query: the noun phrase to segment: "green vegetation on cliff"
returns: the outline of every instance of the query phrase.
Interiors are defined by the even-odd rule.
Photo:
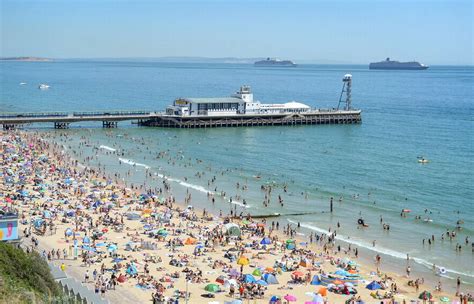
[[[0,242],[0,303],[47,303],[54,302],[50,299],[60,298],[62,294],[60,287],[54,280],[51,274],[47,263],[43,260],[39,254],[35,252],[28,254],[22,250],[8,243]]]

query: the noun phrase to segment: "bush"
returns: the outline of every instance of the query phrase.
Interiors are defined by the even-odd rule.
[[[47,263],[43,260],[39,254],[35,252],[28,254],[19,248],[7,243],[0,242],[0,275],[1,279],[0,286],[0,303],[3,299],[7,299],[9,303],[29,303],[36,302],[34,298],[48,298],[61,296],[62,292],[59,286],[55,281],[51,274]]]

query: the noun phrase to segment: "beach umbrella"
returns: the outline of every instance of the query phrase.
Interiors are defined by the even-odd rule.
[[[262,276],[262,273],[260,269],[258,268],[256,268],[252,273],[252,275],[257,276]]]
[[[249,259],[246,257],[242,255],[237,261],[237,264],[243,266],[248,265],[249,263]]]
[[[268,237],[264,237],[260,242],[260,244],[264,245],[268,245],[271,244],[271,239]]]
[[[424,300],[428,300],[432,298],[432,297],[431,293],[427,291],[423,291],[422,294],[421,292],[418,298]]]
[[[262,280],[258,280],[254,283],[256,284],[264,286],[268,286],[268,283],[266,281]]]
[[[286,242],[287,244],[296,242],[292,239],[287,239]]]
[[[229,271],[229,275],[230,275],[235,277],[240,275],[240,273],[237,269],[233,268]]]
[[[297,300],[297,298],[293,295],[288,294],[284,296],[284,299],[289,302],[296,302]]]
[[[373,281],[367,285],[366,288],[370,290],[372,290],[381,289],[381,285],[377,282],[375,281]]]
[[[206,285],[204,289],[209,292],[216,292],[220,290],[219,286],[216,284],[211,283],[211,284]]]
[[[319,288],[318,292],[321,296],[325,297],[323,296],[327,296],[327,288],[323,286]]]

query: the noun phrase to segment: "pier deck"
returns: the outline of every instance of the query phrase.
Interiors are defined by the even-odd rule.
[[[327,124],[354,124],[361,123],[361,110],[312,110],[308,112],[301,113],[259,114],[231,115],[227,116],[210,116],[204,115],[186,116],[168,115],[163,112],[157,111],[114,111],[92,112],[55,112],[33,113],[0,113],[0,124],[2,124],[4,130],[13,129],[25,124],[40,123],[54,123],[54,127],[58,129],[63,129],[68,128],[70,123],[97,121],[101,121],[104,128],[113,128],[117,127],[119,121],[131,121],[141,126],[179,128],[199,128],[222,127],[261,126],[298,125]]]

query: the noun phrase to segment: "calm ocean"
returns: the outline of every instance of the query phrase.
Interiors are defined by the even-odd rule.
[[[315,107],[330,108],[337,106],[343,75],[350,72],[353,76],[353,106],[363,110],[363,124],[356,125],[239,128],[192,130],[137,128],[123,121],[116,130],[102,130],[99,123],[85,124],[66,131],[70,136],[66,148],[82,152],[81,157],[97,155],[95,162],[105,166],[110,173],[131,171],[130,181],[143,184],[147,165],[156,178],[147,180],[147,186],[160,187],[163,175],[168,176],[174,189],[183,194],[187,187],[193,196],[191,204],[213,210],[230,211],[229,196],[240,195],[240,199],[233,197],[237,210],[254,214],[316,212],[310,215],[279,218],[280,225],[301,222],[301,234],[326,231],[340,222],[338,236],[345,248],[349,243],[372,256],[381,252],[385,267],[402,271],[406,265],[406,254],[410,254],[412,267],[421,275],[429,277],[433,263],[446,269],[447,273],[439,278],[447,283],[458,276],[467,282],[474,283],[474,249],[470,247],[474,239],[474,148],[473,100],[474,96],[474,67],[435,66],[425,71],[369,71],[367,66],[349,65],[301,65],[295,68],[259,68],[242,64],[208,64],[107,61],[59,61],[55,62],[0,62],[0,112],[38,111],[80,111],[141,109],[162,110],[177,97],[211,97],[228,96],[244,84],[250,85],[256,99],[266,102],[300,101]],[[264,193],[259,189],[262,184],[274,184],[270,207],[263,208]],[[207,200],[206,191],[226,191],[227,198],[217,198],[214,206]],[[464,222],[456,238],[441,240],[442,233],[454,230],[459,219]],[[88,136],[92,146],[78,148],[79,136]],[[357,229],[356,223],[360,216],[370,225],[365,229]],[[112,154],[106,149],[96,149],[102,145],[119,150],[121,155]],[[330,196],[335,198],[333,215],[328,214]],[[389,233],[381,228],[380,217],[391,226]],[[431,246],[421,242],[433,235],[436,240]],[[52,88],[42,91],[37,88],[40,83],[48,83]],[[407,218],[399,217],[402,209],[412,210]],[[424,165],[417,163],[419,155],[431,161]],[[249,186],[247,190],[237,189],[236,182]],[[282,208],[277,201],[279,193],[285,202]],[[51,125],[45,125],[47,132],[55,133]],[[208,182],[214,175],[217,181],[208,187]],[[460,252],[455,250],[457,243],[463,245]],[[163,152],[164,158],[157,158],[159,152]],[[415,220],[415,215],[421,215],[422,220]],[[248,208],[241,204],[244,198]]]

